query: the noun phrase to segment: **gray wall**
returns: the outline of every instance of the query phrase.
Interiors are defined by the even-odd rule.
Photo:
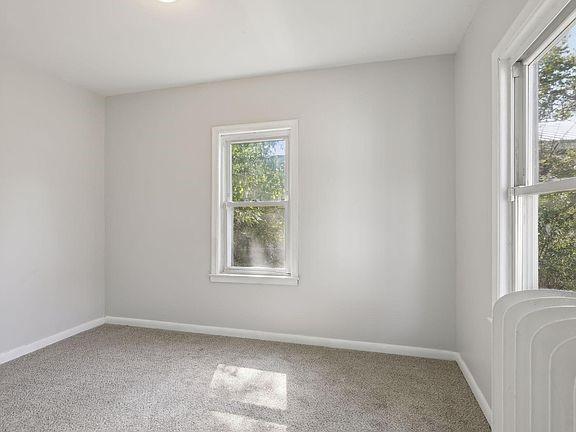
[[[481,5],[458,51],[455,64],[456,86],[455,122],[456,130],[456,201],[457,275],[456,279],[457,303],[457,347],[486,397],[490,401],[491,357],[491,325],[487,318],[492,315],[492,225],[492,167],[491,163],[492,131],[492,69],[491,56],[498,43],[526,4],[528,0],[485,0]]]
[[[103,316],[105,311],[104,290],[104,165],[105,105],[102,98],[54,79],[7,58],[0,56],[0,353]]]
[[[107,245],[108,269],[107,306],[108,315],[448,349],[455,349],[455,248],[454,215],[453,56],[434,57],[231,81],[108,98],[107,118],[108,184]],[[208,279],[210,268],[211,132],[212,126],[286,119],[300,119],[300,252],[301,284],[296,287],[211,284]]]

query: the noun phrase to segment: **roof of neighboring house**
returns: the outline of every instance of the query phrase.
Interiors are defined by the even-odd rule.
[[[543,122],[539,123],[539,139],[542,141],[569,141],[576,140],[576,118],[572,118],[564,121],[557,121]]]

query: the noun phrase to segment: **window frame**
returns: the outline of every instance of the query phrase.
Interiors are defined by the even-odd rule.
[[[502,296],[513,291],[538,288],[537,231],[537,200],[531,198],[542,194],[576,190],[576,178],[539,182],[537,167],[538,149],[537,137],[533,132],[537,130],[538,116],[534,100],[538,97],[532,84],[537,77],[537,61],[576,21],[576,0],[542,0],[535,4],[528,4],[492,54],[493,70],[493,156],[492,160],[493,176],[492,250],[493,254],[493,303]],[[520,258],[532,255],[530,260]],[[529,147],[536,145],[535,151]]]
[[[542,194],[576,191],[576,177],[545,181],[541,182],[539,178],[538,105],[538,62],[554,45],[572,29],[576,22],[576,4],[572,3],[568,8],[563,10],[560,14],[514,64],[512,70],[514,109],[514,144],[513,184],[510,195],[513,200],[514,215],[513,222],[514,249],[513,290],[539,289],[538,234],[538,199]]]
[[[212,248],[210,282],[218,282],[285,285],[297,285],[299,281],[298,270],[298,119],[270,122],[213,127],[212,133]],[[286,195],[282,201],[254,201],[236,202],[232,201],[231,154],[231,146],[238,143],[269,140],[280,139],[285,140],[286,150],[285,162],[286,180]],[[259,267],[236,267],[231,264],[232,242],[232,226],[233,208],[263,206],[285,207],[285,268],[278,269]]]

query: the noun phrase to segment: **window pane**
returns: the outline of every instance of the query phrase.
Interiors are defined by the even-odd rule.
[[[576,176],[576,29],[572,28],[566,35],[554,45],[538,63],[539,82],[538,91],[539,107],[538,111],[539,119],[539,178],[541,182],[550,180]]]
[[[576,291],[576,192],[569,192],[544,195],[539,197],[538,231],[539,287],[544,288]]]
[[[285,207],[238,207],[233,209],[233,230],[232,265],[238,267],[252,267],[285,268]]]
[[[258,200],[262,201],[281,200],[285,198],[285,185],[286,181],[285,166],[286,144],[285,140],[272,140],[248,143],[235,143],[231,144],[232,156],[232,195],[233,201],[253,201]]]

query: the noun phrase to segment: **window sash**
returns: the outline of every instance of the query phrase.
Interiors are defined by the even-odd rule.
[[[270,201],[225,201],[224,206],[228,208],[251,207],[279,207],[283,206],[287,208],[289,203],[289,199],[284,199],[286,200]]]
[[[289,216],[290,212],[289,203],[290,182],[289,175],[290,149],[289,130],[285,131],[278,131],[232,134],[226,137],[223,143],[225,165],[224,170],[226,178],[225,182],[224,203],[224,229],[226,234],[224,244],[224,264],[223,273],[236,274],[247,274],[286,275],[290,274],[288,259],[289,255],[290,223]],[[232,258],[234,245],[233,236],[233,225],[234,209],[247,207],[284,207],[285,247],[284,246],[285,267],[281,268],[259,267],[241,267],[232,265]],[[285,142],[285,164],[284,168],[285,180],[285,198],[281,200],[266,200],[234,201],[232,196],[233,188],[232,170],[233,166],[232,159],[232,145],[273,140],[281,140]]]
[[[568,192],[576,190],[576,177],[548,181],[526,186],[517,186],[513,188],[515,198],[516,197],[531,195],[538,195],[563,192]]]
[[[512,259],[514,268],[512,274],[514,290],[538,289],[538,197],[543,194],[576,191],[576,177],[540,182],[539,177],[538,104],[538,62],[555,43],[569,31],[576,19],[576,2],[571,2],[569,6],[556,18],[548,28],[512,67],[513,93],[512,101],[513,141],[513,185],[510,189],[510,197],[513,202],[512,233],[513,254]]]

